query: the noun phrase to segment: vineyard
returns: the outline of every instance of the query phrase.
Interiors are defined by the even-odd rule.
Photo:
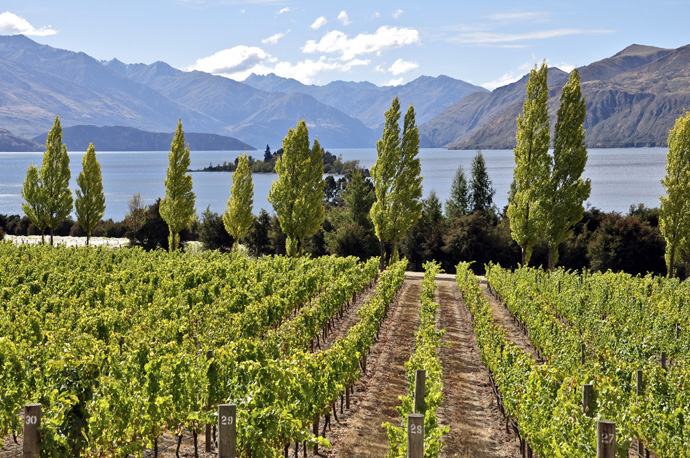
[[[615,421],[618,456],[690,456],[690,429],[684,424],[690,409],[687,369],[690,285],[666,278],[526,269],[511,271],[492,264],[487,275],[489,296],[465,263],[451,283],[435,263],[426,263],[423,281],[405,273],[405,261],[378,272],[378,259],[265,257],[254,260],[238,254],[145,252],[140,250],[86,249],[0,244],[0,439],[5,438],[4,450],[11,450],[31,418],[24,416],[24,405],[41,403],[40,432],[41,456],[157,456],[160,444],[172,444],[166,456],[176,456],[185,437],[187,457],[216,449],[219,404],[235,404],[237,457],[301,456],[407,456],[409,433],[422,433],[425,457],[465,456],[478,457],[596,457],[598,420]],[[425,414],[419,431],[407,428],[407,417],[416,412]],[[423,404],[417,400],[419,370],[425,371]],[[498,311],[511,318],[501,322]],[[583,390],[589,399],[583,407]]]

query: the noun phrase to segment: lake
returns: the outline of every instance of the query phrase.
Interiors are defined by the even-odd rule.
[[[642,203],[651,207],[659,207],[659,198],[664,192],[660,182],[665,174],[667,148],[638,148],[634,149],[590,149],[585,175],[592,180],[592,193],[586,205],[609,211],[627,212],[630,206]],[[157,198],[164,196],[164,183],[168,161],[168,152],[96,152],[101,165],[106,202],[106,217],[122,221],[127,211],[129,201],[134,193],[140,193],[145,204],[153,204]],[[448,199],[453,178],[459,165],[463,166],[468,180],[475,151],[453,151],[442,149],[421,149],[420,154],[425,198],[433,190],[442,202]],[[22,214],[21,188],[30,164],[41,165],[43,152],[31,153],[0,153],[0,214]],[[232,183],[232,174],[228,172],[194,172],[193,177],[193,189],[197,196],[196,205],[199,214],[209,206],[211,210],[220,213],[224,211]],[[492,150],[483,152],[489,176],[496,191],[494,202],[500,210],[506,205],[514,166],[512,150]],[[191,168],[196,169],[232,161],[243,152],[235,151],[191,151]],[[272,181],[278,177],[274,174],[254,174],[254,214],[262,208],[273,211],[267,197]],[[343,160],[359,159],[361,166],[370,167],[376,160],[376,148],[359,149],[331,149],[331,153],[342,156]],[[84,152],[69,152],[72,175],[71,189],[77,189],[76,178],[81,171],[81,162]],[[263,158],[263,152],[257,151],[250,154],[259,159]]]

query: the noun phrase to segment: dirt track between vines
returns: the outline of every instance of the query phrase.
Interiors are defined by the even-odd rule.
[[[520,456],[516,437],[505,432],[503,419],[495,403],[471,323],[471,317],[461,298],[453,276],[443,275],[437,279],[436,301],[440,304],[437,319],[437,329],[446,329],[440,354],[444,368],[445,399],[438,411],[439,424],[451,427],[445,438],[446,444],[441,453],[441,457],[510,458]],[[388,438],[382,423],[387,421],[400,426],[401,420],[395,408],[400,404],[398,397],[407,393],[407,381],[404,366],[414,348],[414,334],[419,324],[421,278],[420,274],[408,274],[399,296],[384,323],[379,340],[374,344],[368,357],[367,372],[355,386],[355,393],[351,400],[351,409],[340,412],[338,402],[337,407],[340,424],[331,419],[331,430],[325,434],[333,447],[329,450],[321,450],[322,455],[341,458],[372,457],[384,457],[388,450]],[[310,450],[306,456],[313,457]]]

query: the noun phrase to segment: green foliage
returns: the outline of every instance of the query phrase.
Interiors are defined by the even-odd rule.
[[[326,257],[317,259],[266,256],[260,259],[209,252],[195,254],[159,251],[54,248],[0,244],[0,292],[6,312],[0,316],[0,389],[0,437],[7,437],[12,430],[21,431],[19,411],[25,403],[42,402],[42,447],[49,457],[141,455],[162,434],[178,435],[183,429],[199,432],[203,423],[212,422],[217,403],[234,402],[238,407],[238,439],[242,456],[275,456],[287,441],[327,444],[326,439],[306,433],[307,427],[316,415],[325,415],[333,401],[360,376],[359,360],[373,342],[385,312],[404,279],[405,262],[382,274],[373,294],[360,310],[360,321],[326,351],[309,352],[317,336],[355,294],[373,283],[378,273],[376,257],[363,265],[353,258]]]
[[[690,251],[690,201],[688,197],[690,193],[690,112],[686,112],[685,116],[677,119],[674,127],[670,132],[668,141],[669,151],[667,156],[666,173],[662,183],[666,191],[666,196],[661,196],[660,227],[661,232],[666,240],[666,252],[665,256],[668,275],[673,277],[676,260],[676,254],[681,248],[686,252]]]
[[[301,120],[297,125],[296,129],[290,129],[283,141],[283,154],[276,163],[277,180],[273,182],[268,195],[268,200],[272,205],[278,216],[280,226],[286,237],[286,251],[289,256],[302,255],[304,239],[316,233],[324,221],[325,217],[325,211],[323,203],[324,187],[323,172],[323,151],[318,141],[314,141],[313,147],[310,152],[308,132],[305,120]]]
[[[76,190],[75,211],[79,225],[87,234],[87,239],[86,244],[88,245],[93,230],[105,213],[105,198],[103,190],[101,170],[100,165],[96,157],[94,145],[90,144],[85,155],[82,159],[82,171],[77,179],[77,183],[81,189]]]
[[[560,269],[550,272],[525,268],[510,271],[497,266],[491,266],[488,280],[503,304],[528,331],[530,339],[546,362],[537,366],[530,356],[505,342],[504,331],[500,326],[478,323],[479,307],[490,313],[491,309],[479,290],[477,279],[460,274],[458,280],[468,305],[475,315],[474,325],[485,362],[493,374],[509,414],[519,422],[521,432],[538,456],[589,457],[596,453],[596,420],[606,420],[616,422],[616,457],[627,457],[632,437],[638,438],[657,456],[690,456],[686,444],[690,437],[683,420],[690,414],[687,392],[690,382],[687,364],[689,343],[685,325],[688,321],[686,302],[690,296],[688,284],[649,275],[643,277],[620,273],[574,273]],[[584,414],[581,405],[581,388],[584,383],[593,384],[595,399],[591,417]],[[663,350],[674,363],[665,369],[659,366],[659,355]],[[640,395],[636,394],[636,370],[642,370],[643,379]],[[584,365],[580,360],[580,346],[584,343],[587,351]],[[495,348],[505,348],[500,354]]]
[[[239,157],[237,168],[233,174],[233,181],[230,198],[228,199],[226,212],[223,216],[223,222],[228,233],[233,237],[234,241],[233,250],[236,250],[239,245],[239,241],[248,231],[252,225],[254,218],[252,214],[253,200],[253,187],[252,174],[248,164],[246,152],[244,155]]]
[[[165,184],[166,194],[160,205],[160,215],[167,224],[169,231],[169,239],[168,243],[170,251],[175,251],[179,245],[179,233],[184,229],[189,227],[196,219],[195,204],[195,195],[192,191],[192,175],[187,173],[190,163],[190,152],[189,147],[185,145],[184,134],[181,119],[179,119],[169,155],[169,164]]]
[[[384,254],[384,245],[387,241],[393,244],[393,256],[397,256],[397,242],[421,216],[422,179],[420,175],[421,169],[420,161],[417,157],[419,146],[419,138],[413,105],[409,107],[404,120],[402,135],[399,128],[400,106],[397,96],[393,101],[391,108],[385,113],[385,123],[382,138],[377,141],[377,159],[371,170],[371,177],[374,184],[376,199],[371,209],[370,214],[381,249],[381,265],[385,265]]]
[[[27,171],[27,176],[23,184],[22,193],[22,198],[26,201],[22,204],[22,208],[26,216],[30,219],[31,223],[43,233],[47,227],[47,217],[45,205],[41,195],[41,188],[39,182],[39,176],[38,169],[32,164]]]
[[[427,198],[423,200],[422,216],[408,231],[401,241],[401,247],[402,255],[407,259],[411,269],[417,271],[421,270],[426,262],[436,261],[441,262],[445,259],[443,235],[447,228],[446,221],[442,209],[442,205],[433,190]]]
[[[624,271],[634,274],[644,274],[648,272],[660,273],[664,272],[664,241],[658,229],[651,227],[648,223],[632,217],[623,217],[613,214],[605,218],[592,236],[587,255],[592,270],[605,271],[609,269],[618,272]]]
[[[547,79],[548,69],[545,62],[538,71],[536,67],[530,71],[526,97],[524,102],[522,115],[517,119],[517,131],[516,135],[517,145],[514,150],[515,166],[510,201],[507,214],[510,220],[511,234],[522,250],[522,265],[528,265],[533,249],[544,233],[547,215],[544,206],[544,195],[549,176],[549,159],[548,152],[550,140],[548,111],[547,107],[548,95]]]
[[[209,250],[218,250],[222,252],[228,252],[232,251],[235,245],[235,241],[225,228],[223,217],[211,211],[209,206],[202,214],[199,231],[199,240],[203,245],[204,249]]]
[[[470,186],[470,207],[472,212],[488,212],[492,211],[494,206],[493,202],[493,198],[495,191],[492,186],[492,182],[489,178],[484,158],[481,151],[477,151],[475,158],[473,159],[472,166]]]
[[[470,199],[470,192],[462,165],[459,165],[451,186],[450,197],[445,204],[445,213],[447,218],[453,218],[468,214],[471,206]]]
[[[327,217],[333,230],[325,233],[326,243],[330,253],[342,256],[357,256],[361,259],[366,259],[376,255],[378,248],[372,222],[369,218],[369,212],[375,200],[372,183],[364,177],[364,170],[357,169],[351,173],[342,193],[342,204],[332,209]]]
[[[58,116],[56,116],[53,126],[48,134],[41,167],[37,172],[33,165],[29,168],[22,192],[24,200],[23,210],[43,235],[44,229],[50,229],[50,242],[52,246],[54,232],[72,211],[73,200],[69,184],[71,173],[69,167],[69,157],[65,146],[62,142],[62,132]]]
[[[269,234],[271,226],[271,217],[265,209],[261,209],[258,216],[254,220],[252,225],[245,238],[245,242],[251,256],[257,257],[268,254],[275,253],[272,249]],[[280,244],[284,248],[284,242]]]
[[[563,87],[560,106],[558,110],[554,136],[554,147],[550,177],[545,198],[546,212],[548,216],[546,220],[546,236],[549,247],[549,270],[558,263],[558,247],[573,234],[573,227],[582,219],[584,211],[583,202],[589,197],[591,190],[591,182],[582,178],[587,160],[587,151],[585,143],[585,132],[583,126],[586,114],[585,100],[581,93],[579,73],[576,69],[571,72],[568,83]]]

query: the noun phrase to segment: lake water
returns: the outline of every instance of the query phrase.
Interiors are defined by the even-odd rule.
[[[592,193],[586,204],[607,211],[627,212],[630,206],[642,203],[651,207],[659,207],[659,198],[664,192],[660,182],[665,174],[667,148],[640,148],[636,149],[590,149],[585,175],[592,180]],[[106,202],[106,217],[122,221],[127,211],[128,202],[134,193],[140,193],[145,204],[153,204],[157,198],[165,196],[164,183],[168,161],[168,152],[96,152],[101,165]],[[443,149],[421,149],[420,154],[425,198],[433,189],[443,203],[448,197],[457,166],[462,165],[469,180],[472,160],[477,151],[451,151]],[[22,214],[21,188],[30,163],[40,167],[43,153],[0,153],[0,214]],[[228,172],[195,172],[192,176],[198,214],[210,206],[211,210],[220,213],[224,211],[232,183],[232,174]],[[489,176],[496,191],[494,202],[500,210],[506,203],[514,166],[512,150],[483,151]],[[192,151],[191,156],[191,169],[198,169],[214,164],[233,161],[243,152],[233,151],[220,152]],[[254,174],[254,214],[264,208],[271,212],[272,208],[266,199],[272,181],[278,177],[274,174]],[[376,161],[376,149],[334,149],[330,151],[346,160],[357,159],[362,166],[369,167]],[[77,189],[76,178],[80,172],[83,152],[70,152],[72,176],[71,189]],[[264,153],[259,151],[252,155],[260,160]]]

